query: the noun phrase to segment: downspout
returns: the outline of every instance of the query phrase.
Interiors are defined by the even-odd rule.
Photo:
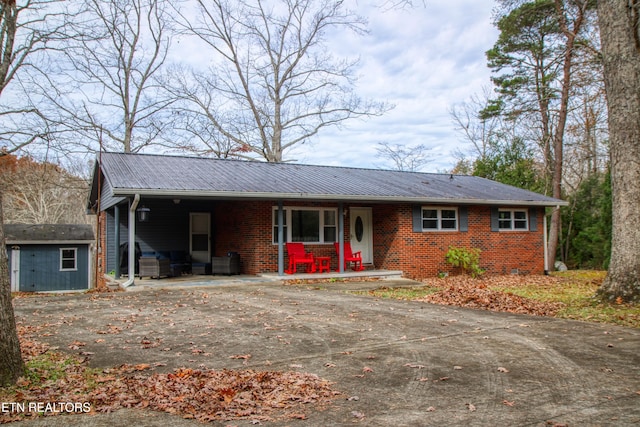
[[[548,263],[548,236],[547,223],[547,219],[546,212],[543,216],[543,237],[544,259],[544,274],[547,275],[549,274]]]
[[[124,289],[134,284],[135,274],[135,224],[136,216],[135,218],[136,211],[140,198],[140,194],[135,194],[134,198],[129,208],[128,221],[128,230],[129,234],[128,239],[128,280],[121,285]]]

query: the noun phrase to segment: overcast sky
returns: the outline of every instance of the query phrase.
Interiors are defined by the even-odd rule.
[[[490,86],[490,73],[486,65],[485,53],[496,41],[498,33],[491,23],[491,13],[494,2],[485,0],[434,0],[411,10],[382,10],[371,7],[362,7],[362,14],[368,18],[370,34],[336,41],[336,51],[351,56],[359,56],[361,60],[360,78],[357,91],[361,96],[395,103],[395,109],[380,117],[350,123],[346,129],[327,129],[310,144],[302,145],[287,154],[288,159],[294,158],[300,163],[371,168],[393,168],[392,163],[386,163],[376,155],[377,143],[417,145],[423,144],[430,148],[431,161],[421,171],[434,172],[449,170],[455,165],[454,151],[459,148],[464,150],[468,148],[456,132],[449,113],[451,107],[468,99],[475,93],[481,93],[483,86]]]

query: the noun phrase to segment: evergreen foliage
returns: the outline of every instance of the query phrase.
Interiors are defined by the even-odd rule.
[[[541,175],[537,172],[540,168],[536,167],[536,162],[532,150],[528,148],[522,139],[515,138],[509,141],[498,141],[491,144],[487,154],[475,160],[472,175],[478,176],[494,180],[502,183],[537,192],[542,192],[544,184]]]
[[[570,197],[570,203],[571,209],[567,209],[564,214],[563,223],[569,224],[567,232],[564,237],[565,259],[570,268],[589,269],[607,269],[609,264],[611,251],[612,216],[611,179],[609,171],[602,173],[594,173],[588,177]]]

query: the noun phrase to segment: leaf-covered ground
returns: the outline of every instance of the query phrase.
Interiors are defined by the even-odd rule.
[[[0,389],[0,402],[86,402],[90,412],[108,412],[124,408],[147,408],[205,422],[215,420],[249,419],[256,423],[277,419],[305,419],[311,403],[315,409],[321,409],[339,395],[329,382],[309,373],[244,370],[202,370],[182,368],[169,373],[151,373],[154,367],[148,364],[127,365],[101,370],[88,368],[81,358],[56,351],[35,339],[39,328],[21,326],[18,331],[27,374],[20,378],[16,386],[8,389]],[[59,408],[45,408],[42,414],[30,411],[10,413],[0,413],[0,423],[6,423],[32,416],[53,416],[67,412],[62,404]]]
[[[560,302],[546,302],[524,297],[512,292],[504,292],[505,287],[513,289],[523,286],[537,286],[542,287],[557,286],[563,279],[550,276],[499,276],[476,278],[462,275],[448,277],[444,279],[431,279],[425,280],[425,285],[439,289],[437,292],[417,299],[422,301],[439,304],[506,312],[546,316],[553,316],[565,305]]]
[[[27,363],[27,375],[20,379],[18,386],[8,389],[0,389],[0,402],[89,402],[91,412],[109,412],[124,408],[147,408],[201,421],[245,419],[255,423],[278,419],[305,419],[309,411],[325,407],[340,395],[329,382],[310,373],[243,370],[213,370],[181,368],[167,373],[154,372],[159,365],[150,364],[124,365],[100,370],[88,368],[83,358],[60,352],[38,341],[49,333],[42,330],[45,326],[21,326],[19,332],[24,359]],[[603,306],[590,300],[604,277],[603,273],[580,273],[581,277],[543,276],[485,276],[475,279],[468,276],[426,279],[419,287],[380,288],[367,292],[377,297],[403,298],[447,305],[544,316],[559,316],[610,322],[614,319],[624,319],[613,323],[637,327],[640,323],[640,308],[630,306],[624,314],[625,305]],[[0,424],[23,418],[25,414],[1,413]],[[74,350],[82,350],[85,344],[76,340],[68,346]],[[566,314],[571,307],[582,309],[581,315]],[[80,351],[80,356],[90,357],[91,353]],[[292,282],[287,285],[306,284],[310,282]],[[39,416],[32,412],[26,416]],[[240,355],[233,358],[251,357]],[[50,412],[44,415],[57,415]]]

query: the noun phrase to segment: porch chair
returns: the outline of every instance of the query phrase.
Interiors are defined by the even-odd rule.
[[[360,271],[364,270],[362,263],[361,250],[353,253],[349,242],[344,242],[344,269],[347,270],[347,263],[352,264],[351,268],[355,271]],[[334,245],[339,261],[340,253],[340,244],[336,241]]]
[[[286,245],[288,255],[289,263],[288,268],[285,272],[288,274],[295,274],[297,271],[297,264],[306,264],[306,271],[312,273],[316,271],[316,267],[313,253],[305,251],[303,243],[295,243],[287,242]]]
[[[142,256],[139,259],[139,278],[147,277],[159,279],[162,277],[167,277],[171,276],[170,259],[163,254],[155,252],[142,252]]]

